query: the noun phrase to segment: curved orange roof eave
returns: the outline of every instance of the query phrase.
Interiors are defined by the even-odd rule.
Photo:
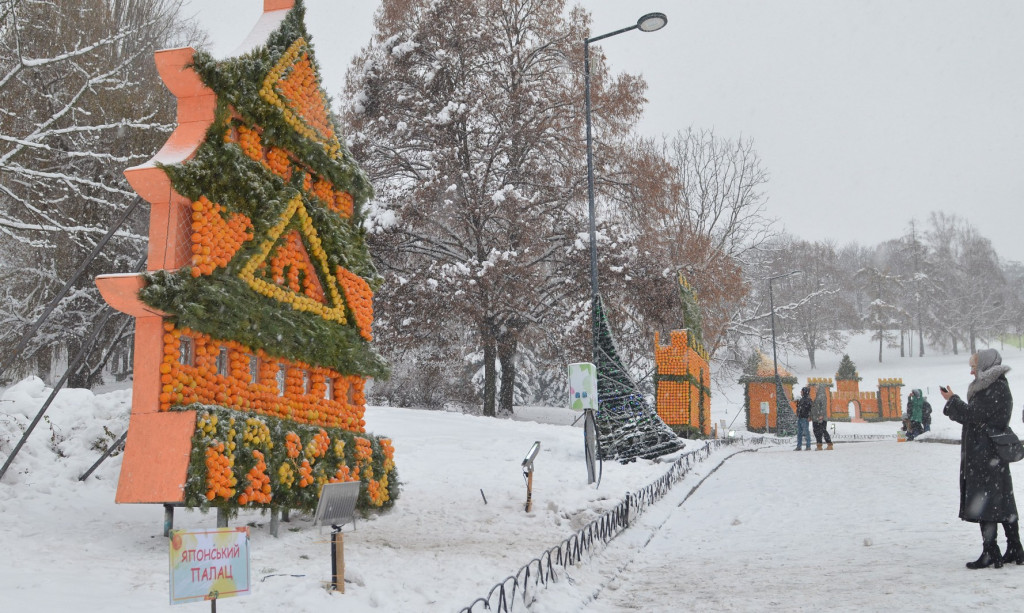
[[[138,298],[138,292],[147,284],[142,274],[128,273],[130,274],[116,274],[100,275],[95,278],[95,282],[103,298],[110,306],[119,311],[137,317],[151,317],[155,316],[166,317],[165,313],[147,305]]]

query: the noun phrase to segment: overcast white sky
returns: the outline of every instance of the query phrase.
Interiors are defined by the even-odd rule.
[[[751,138],[770,176],[768,210],[791,234],[810,240],[832,239],[841,245],[853,240],[868,246],[903,234],[911,218],[924,222],[933,210],[967,217],[1005,259],[1024,262],[1024,35],[1024,2],[1013,0],[692,0],[582,0],[593,15],[594,36],[631,25],[645,12],[664,11],[670,20],[664,30],[648,34],[632,31],[601,42],[614,70],[643,74],[649,85],[649,102],[640,129],[646,135],[673,134],[688,127],[713,128],[718,136]],[[369,41],[378,0],[306,0],[307,19],[328,93],[338,95],[351,58]],[[262,11],[263,0],[188,0],[187,13],[196,15],[213,36],[215,54],[228,54],[241,42]]]

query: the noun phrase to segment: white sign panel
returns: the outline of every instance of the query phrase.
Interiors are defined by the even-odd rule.
[[[597,411],[598,405],[597,380],[597,370],[595,365],[591,363],[574,363],[568,365],[569,387],[569,407],[573,410],[581,411],[589,409]]]

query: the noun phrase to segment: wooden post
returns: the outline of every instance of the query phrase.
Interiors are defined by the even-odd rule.
[[[278,538],[279,520],[279,516],[280,512],[278,506],[272,506],[270,514],[270,526],[269,528],[271,536]]]
[[[343,542],[343,536],[340,529],[336,529],[332,534],[331,552],[332,556],[332,579],[331,588],[344,594],[344,565]]]
[[[217,512],[217,528],[224,528],[228,527],[228,515],[226,509],[218,507]]]
[[[528,471],[527,484],[527,498],[525,508],[525,512],[530,512],[532,507],[532,484],[533,472],[532,468]]]

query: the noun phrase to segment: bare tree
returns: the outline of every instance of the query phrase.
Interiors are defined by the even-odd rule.
[[[162,145],[173,122],[173,100],[165,93],[153,67],[152,52],[196,36],[177,16],[180,0],[0,0],[0,233],[6,241],[0,261],[0,274],[10,280],[13,300],[0,307],[0,318],[11,324],[0,329],[0,347],[10,347],[19,340],[26,323],[33,320],[136,197],[121,174],[124,168],[144,161]],[[47,373],[54,353],[73,352],[102,304],[91,282],[95,274],[130,270],[145,249],[145,214],[134,215],[58,307],[23,359],[23,369]],[[115,333],[120,322],[114,322],[90,362],[101,363],[112,345],[127,338]],[[72,385],[93,383],[80,377]]]
[[[714,356],[723,347],[750,288],[744,280],[744,264],[773,234],[773,220],[766,216],[766,173],[750,139],[732,140],[718,137],[710,130],[688,130],[659,141],[637,140],[629,157],[623,159],[623,194],[620,206],[623,225],[634,229],[628,242],[633,254],[629,263],[623,262],[621,270],[631,278],[623,286],[623,299],[640,318],[637,327],[650,335],[649,329],[668,329],[680,321],[676,275],[682,273],[698,293],[703,314],[705,347]],[[649,354],[649,339],[642,350]]]
[[[936,283],[936,296],[930,336],[936,344],[950,344],[955,355],[962,343],[972,352],[976,351],[979,337],[988,338],[1011,327],[1013,312],[1012,292],[1008,291],[998,257],[989,240],[983,237],[966,221],[954,215],[932,213],[925,238],[933,252],[942,276],[941,281]]]
[[[774,221],[766,216],[767,197],[764,191],[768,177],[751,139],[738,138],[734,140],[716,137],[713,130],[691,130],[678,133],[667,143],[668,158],[676,171],[681,197],[673,204],[673,219],[683,223],[688,235],[704,237],[709,241],[708,258],[727,257],[740,261],[772,236]]]
[[[790,283],[795,301],[787,326],[790,335],[806,354],[812,369],[816,367],[815,357],[818,350],[842,351],[845,347],[850,330],[844,328],[843,321],[850,319],[852,310],[842,288],[847,282],[842,273],[835,248],[831,243],[813,243],[794,239],[786,248],[786,269],[801,270],[801,274],[793,278]]]

